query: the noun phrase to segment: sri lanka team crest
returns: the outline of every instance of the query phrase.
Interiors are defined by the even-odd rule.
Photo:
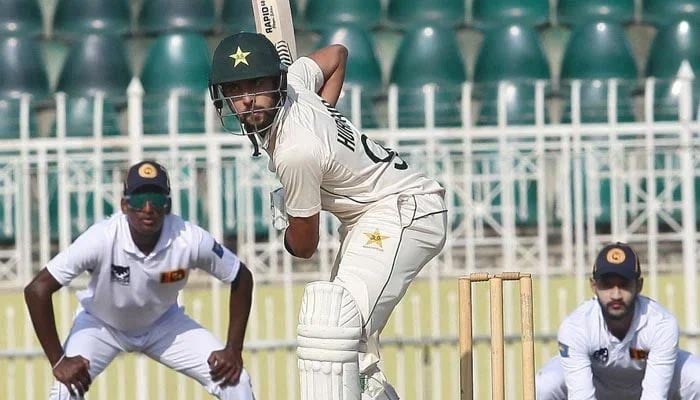
[[[161,273],[161,283],[170,283],[179,281],[185,279],[187,275],[187,270],[183,269],[177,269],[177,270],[165,272]]]
[[[390,237],[382,235],[378,229],[375,229],[374,232],[369,233],[367,232],[364,233],[368,240],[363,247],[367,248],[371,248],[381,250],[383,250],[383,240],[391,238]]]

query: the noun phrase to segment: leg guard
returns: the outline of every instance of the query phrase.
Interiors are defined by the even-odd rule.
[[[331,282],[318,281],[307,284],[302,300],[297,335],[298,346],[297,351],[300,382],[301,400],[360,400],[361,392],[358,361],[358,352],[362,329],[362,319],[354,299],[344,287]]]

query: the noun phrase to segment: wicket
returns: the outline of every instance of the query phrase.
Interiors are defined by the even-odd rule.
[[[531,274],[515,272],[504,272],[499,274],[475,273],[459,278],[459,328],[461,400],[472,400],[474,395],[473,390],[473,346],[472,317],[472,282],[489,282],[490,306],[491,362],[491,376],[492,400],[505,400],[504,351],[504,334],[503,321],[504,317],[503,304],[503,281],[519,281],[520,294],[522,362],[522,380],[523,400],[535,400],[535,378],[533,328],[532,281]]]

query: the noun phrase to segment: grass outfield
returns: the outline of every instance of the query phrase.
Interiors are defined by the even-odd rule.
[[[384,332],[383,369],[404,399],[459,399],[459,359],[456,341],[457,331],[457,286],[455,278],[433,281],[426,279],[414,283],[390,320]],[[247,335],[249,345],[265,345],[276,340],[285,342],[286,346],[271,350],[248,351],[245,355],[246,368],[252,374],[257,399],[298,399],[296,360],[292,344],[296,325],[296,314],[304,285],[296,285],[285,288],[281,285],[257,284],[255,291],[255,303]],[[119,357],[95,381],[90,391],[90,399],[205,399],[209,396],[193,381],[161,366],[152,360],[128,354]],[[0,398],[23,400],[45,399],[52,378],[46,361],[42,355],[0,359]],[[563,315],[575,308],[577,288],[573,278],[551,278],[548,283],[548,306],[543,308],[543,280],[534,280],[535,334],[553,334]],[[21,292],[0,294],[3,328],[7,334],[0,335],[0,351],[40,349],[27,320]],[[488,295],[485,284],[474,290],[475,317],[474,333],[478,340],[475,347],[475,398],[489,398],[489,344],[482,339],[488,335]],[[221,289],[218,303],[224,320],[214,321],[213,293],[209,288],[192,288],[185,291],[184,302],[190,315],[222,337],[226,328],[225,314],[228,295],[227,290]],[[684,327],[683,283],[681,275],[662,275],[658,283],[659,301],[674,312]],[[518,398],[520,383],[519,348],[517,342],[506,347],[506,398]],[[505,294],[506,334],[518,334],[519,318],[515,285],[504,284],[508,288]],[[60,332],[67,332],[76,300],[73,294],[66,291],[54,299]],[[536,368],[540,366],[557,351],[554,341],[536,341]]]

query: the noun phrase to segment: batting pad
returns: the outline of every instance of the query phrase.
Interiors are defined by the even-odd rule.
[[[300,384],[301,400],[360,400],[361,392],[358,361],[358,351],[362,328],[362,323],[359,310],[353,298],[345,288],[332,282],[317,281],[306,285],[301,304],[297,334],[298,345],[297,350]]]

